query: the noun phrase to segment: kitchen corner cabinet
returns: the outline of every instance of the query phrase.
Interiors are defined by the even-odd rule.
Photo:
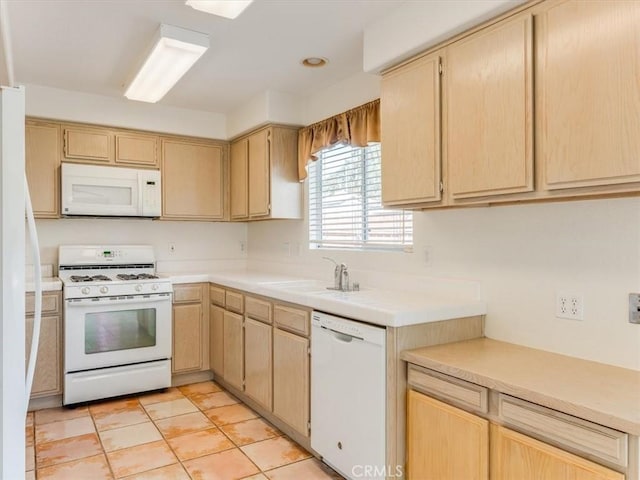
[[[538,151],[543,169],[543,186],[549,190],[640,182],[640,90],[638,83],[640,72],[640,2],[602,0],[586,2],[569,1],[553,2],[538,16],[536,34],[537,43],[538,133]]]
[[[208,284],[178,284],[174,286],[173,303],[173,340],[172,373],[176,374],[206,370],[210,367],[208,354],[209,342],[208,308],[206,308],[208,295]]]
[[[489,421],[434,399],[416,391],[410,390],[407,397],[407,479],[449,479],[484,480],[488,479],[489,430]]]
[[[35,218],[58,218],[60,214],[60,169],[61,136],[59,124],[34,120],[27,120],[25,127],[25,166],[34,214]]]
[[[42,311],[40,337],[36,362],[31,398],[45,397],[62,394],[62,327],[61,296],[60,292],[43,292],[42,303]],[[26,322],[25,326],[26,348],[25,352],[27,361],[29,357],[33,331],[35,303],[34,293],[27,293],[26,298]]]
[[[454,43],[447,48],[445,69],[446,99],[445,163],[447,167],[447,194],[452,200],[529,191],[533,190],[533,50],[532,15],[528,13],[488,28]]]
[[[224,380],[234,387],[241,391],[243,390],[244,380],[244,338],[243,315],[224,310],[224,330],[223,353],[224,359],[223,364],[224,372],[223,376]]]
[[[225,292],[223,288],[218,287],[211,285],[209,288],[210,308],[209,314],[210,324],[210,345],[209,349],[210,359],[210,366],[215,375],[223,378],[224,372],[224,320]]]
[[[415,60],[383,75],[381,86],[381,147],[382,203],[388,206],[418,206],[422,204],[430,204],[441,201],[441,182],[440,81],[441,55],[436,53]]]
[[[271,125],[234,140],[231,145],[230,174],[231,206],[231,217],[235,220],[251,220],[283,218],[294,219],[302,219],[302,185],[297,179],[297,128]]]
[[[223,144],[212,142],[200,142],[183,139],[162,138],[162,218],[169,220],[198,220],[203,221],[224,220],[224,148]]]
[[[491,446],[491,480],[508,480],[512,479],[527,480],[551,479],[558,480],[572,480],[576,479],[593,480],[625,480],[625,475],[602,466],[507,428],[492,423],[490,436]]]

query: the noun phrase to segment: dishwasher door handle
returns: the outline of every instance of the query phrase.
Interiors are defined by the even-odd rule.
[[[355,339],[363,341],[364,339],[359,337],[346,334],[323,326],[322,328],[330,332],[333,337],[334,338],[338,341],[339,341],[343,343],[350,343]]]

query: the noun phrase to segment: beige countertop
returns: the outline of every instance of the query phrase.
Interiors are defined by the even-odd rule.
[[[328,281],[298,277],[261,271],[240,270],[212,273],[168,273],[173,283],[211,282],[222,286],[301,305],[333,314],[384,326],[397,327],[486,314],[486,303],[480,300],[452,292],[442,293],[427,288],[421,291],[403,291],[400,286],[394,289],[369,287],[365,285],[360,291],[350,292],[340,292],[327,289]]]
[[[459,378],[612,428],[640,436],[640,371],[617,367],[485,338],[466,341],[405,351],[400,355],[403,360]]]
[[[62,284],[61,280],[57,277],[43,277],[41,281],[42,281],[42,291],[58,291],[62,290]],[[27,280],[25,284],[25,289],[26,293],[33,293],[35,290],[35,282],[32,280]]]

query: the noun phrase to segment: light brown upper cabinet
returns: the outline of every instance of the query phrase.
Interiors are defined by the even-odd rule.
[[[115,133],[115,163],[125,166],[157,166],[158,162],[158,136],[135,133]]]
[[[60,128],[59,124],[31,120],[27,120],[25,135],[25,162],[26,172],[35,218],[58,218],[60,214],[60,194],[59,190],[60,180],[60,163],[61,143]]]
[[[64,160],[69,162],[92,163],[127,167],[158,168],[158,149],[159,137],[156,135],[133,131],[78,124],[62,124],[64,145],[63,152]]]
[[[529,13],[482,30],[447,47],[444,77],[446,84],[446,115],[445,148],[448,196],[453,199],[533,191],[533,92],[532,15]]]
[[[233,141],[231,147],[231,156],[230,179],[232,220],[257,220],[273,218],[283,218],[298,219],[302,218],[302,186],[297,177],[297,128],[273,125],[265,127]]]
[[[538,147],[537,152],[544,170],[542,182],[545,188],[550,190],[577,187],[621,184],[640,181],[640,1],[594,1],[585,2],[573,1],[549,2],[548,7],[536,19]]]
[[[440,74],[441,56],[438,53],[420,58],[383,75],[381,89],[381,149],[382,200],[384,205],[417,205],[440,201],[441,195],[440,93]]]
[[[176,139],[164,138],[162,142],[162,167],[163,219],[201,220],[224,220],[224,197],[223,146],[218,143],[211,143],[191,141],[183,139]]]
[[[113,133],[107,129],[76,125],[74,126],[64,125],[64,156],[65,160],[74,161],[80,161],[84,163],[97,163],[104,164],[113,163],[114,153],[114,140]]]
[[[231,158],[230,163],[230,192],[231,198],[230,215],[232,220],[248,218],[248,146],[249,142],[247,137],[231,144],[231,149],[230,154]]]

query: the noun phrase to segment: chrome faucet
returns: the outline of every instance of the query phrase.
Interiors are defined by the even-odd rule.
[[[331,289],[341,291],[349,291],[349,277],[348,268],[346,264],[337,262],[333,259],[329,257],[321,257],[324,259],[333,262],[335,266],[334,271],[334,288],[328,287]]]

